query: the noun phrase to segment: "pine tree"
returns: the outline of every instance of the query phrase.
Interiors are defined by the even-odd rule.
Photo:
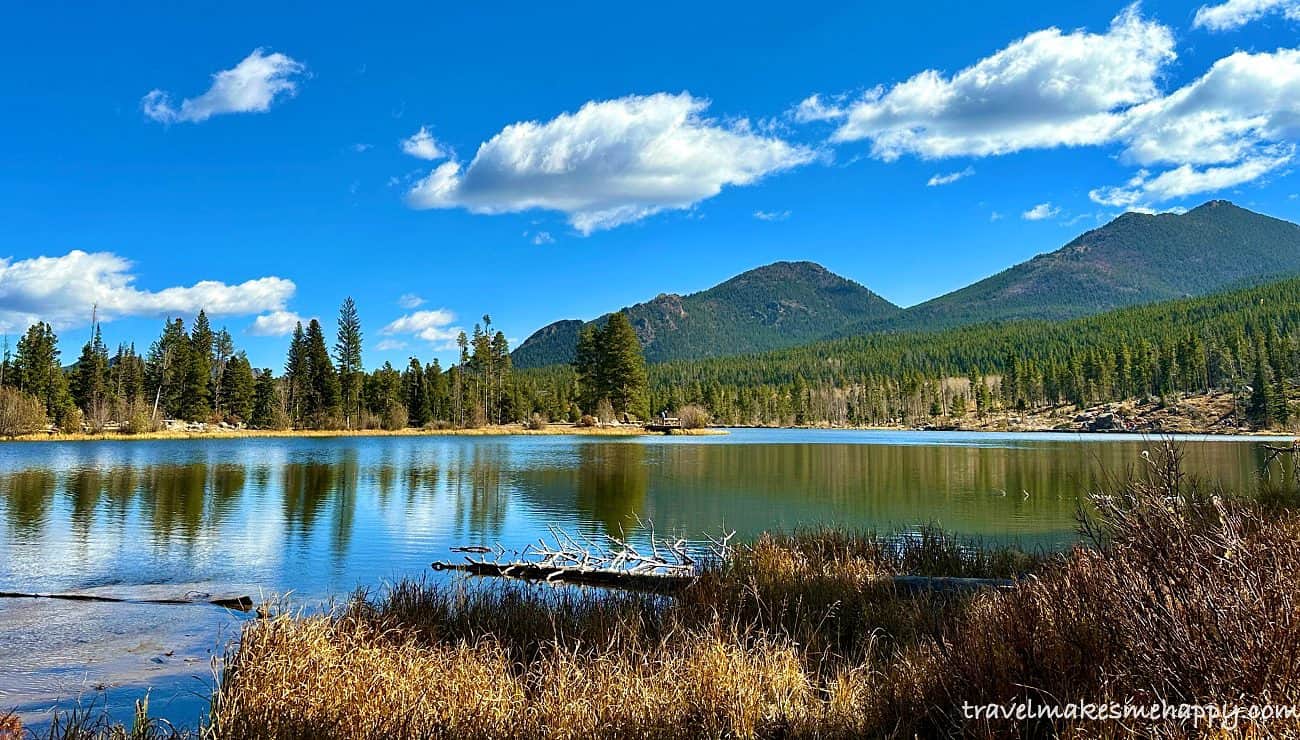
[[[286,387],[288,412],[291,422],[296,425],[301,423],[303,418],[303,399],[305,395],[305,389],[309,379],[306,337],[301,322],[297,322],[291,339],[284,370],[284,380]]]
[[[1268,363],[1268,358],[1261,343],[1258,348],[1256,355],[1256,365],[1252,383],[1252,392],[1247,408],[1247,415],[1253,422],[1261,427],[1266,428],[1273,426],[1277,421],[1275,415],[1277,408],[1273,381]]]
[[[586,326],[580,333],[575,352],[574,368],[578,376],[584,408],[590,412],[602,401],[608,401],[616,414],[628,413],[644,419],[649,417],[649,404],[647,372],[641,345],[625,313],[619,312],[610,316],[604,327]]]
[[[57,337],[49,323],[39,322],[30,327],[26,333],[17,343],[17,349],[13,362],[13,373],[18,389],[38,398],[44,405],[46,414],[62,427],[74,418],[76,407],[72,400],[67,381],[59,362],[60,353],[57,346]]]
[[[103,343],[100,328],[97,323],[94,328],[92,340],[85,344],[74,370],[71,387],[72,396],[75,402],[95,427],[99,427],[107,420],[109,408],[109,361],[107,349]]]
[[[243,352],[230,357],[226,362],[222,375],[221,396],[224,400],[225,412],[237,420],[249,423],[252,416],[256,399],[256,383],[251,365]]]
[[[402,376],[402,382],[404,403],[407,409],[410,426],[423,427],[431,420],[430,404],[424,374],[420,361],[416,358],[412,357],[409,362],[408,367]]]
[[[262,370],[256,379],[254,393],[254,402],[249,423],[251,427],[263,429],[273,429],[288,425],[290,421],[280,408],[279,390],[270,368]]]
[[[211,385],[213,366],[213,353],[214,335],[204,311],[200,310],[193,324],[189,338],[189,348],[186,365],[182,368],[182,396],[180,414],[181,418],[192,421],[200,421],[208,419],[212,415],[211,396]]]
[[[300,390],[304,393],[302,412],[310,424],[319,428],[331,426],[339,409],[340,393],[338,377],[325,343],[321,326],[317,319],[311,319],[304,335],[306,369],[307,377]]]
[[[354,418],[361,405],[361,394],[364,377],[362,362],[362,335],[360,322],[355,303],[351,297],[347,297],[341,306],[339,312],[337,342],[334,347],[334,357],[340,384],[341,408],[344,418],[344,423],[347,428],[352,428]]]

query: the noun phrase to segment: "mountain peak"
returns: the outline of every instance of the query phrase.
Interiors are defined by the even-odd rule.
[[[811,261],[781,261],[749,269],[711,288],[687,295],[661,293],[652,300],[621,309],[627,312],[650,361],[658,361],[739,354],[780,348],[839,335],[847,327],[896,316],[901,309],[855,282],[846,279]],[[546,326],[524,341],[511,356],[516,366],[527,367],[570,361],[581,323],[572,320]],[[602,323],[608,315],[595,320]]]
[[[1183,214],[1158,214],[1126,213],[1075,238],[1060,249],[1043,254],[976,283],[909,309],[903,322],[917,328],[934,328],[978,321],[1030,319],[1066,319],[1130,305],[1208,293],[1231,286],[1277,278],[1300,272],[1300,226],[1244,209],[1226,200],[1210,200]]]

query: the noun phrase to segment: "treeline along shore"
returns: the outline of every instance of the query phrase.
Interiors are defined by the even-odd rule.
[[[622,311],[584,327],[578,336],[574,363],[521,370],[513,368],[508,342],[487,317],[459,339],[459,360],[447,367],[413,357],[399,370],[388,363],[367,373],[362,366],[362,326],[352,299],[343,302],[332,349],[318,320],[295,328],[282,372],[254,368],[225,329],[214,330],[203,311],[189,324],[172,318],[143,355],[127,343],[110,353],[97,325],[74,365],[62,366],[54,330],[46,323],[32,325],[0,363],[0,437],[234,432],[458,430],[533,431],[634,426],[661,414],[680,419],[683,427],[752,426],[1229,433],[1294,430],[1300,413],[1296,405],[1300,375],[1300,279],[1294,278],[1212,295],[1126,308],[1075,320],[997,322],[936,331],[876,332],[763,353],[646,364],[636,328]]]

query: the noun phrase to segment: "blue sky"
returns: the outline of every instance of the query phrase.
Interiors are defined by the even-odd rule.
[[[1300,220],[1293,160],[1300,120],[1300,1],[1232,0],[1223,4],[1149,2],[1141,4],[943,3],[917,6],[661,3],[634,8],[597,4],[502,4],[492,11],[428,4],[360,11],[353,6],[14,6],[0,32],[4,113],[0,120],[0,329],[16,335],[35,317],[55,323],[68,362],[85,339],[92,302],[101,304],[107,341],[152,342],[165,317],[207,305],[257,365],[279,368],[293,317],[321,317],[330,331],[341,298],[356,298],[367,333],[366,365],[450,356],[446,339],[487,312],[515,343],[554,319],[590,317],[661,293],[701,290],[745,269],[780,259],[815,260],[905,306],[941,294],[1061,244],[1129,208],[1178,210],[1219,196],[1282,218]]]

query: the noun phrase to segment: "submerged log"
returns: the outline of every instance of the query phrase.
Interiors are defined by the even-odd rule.
[[[182,597],[170,598],[130,598],[80,593],[44,593],[0,592],[0,598],[23,598],[65,600],[72,601],[117,603],[174,605],[185,604],[207,604],[245,612],[253,610],[253,600],[248,596],[213,597],[209,594],[200,592],[192,592]]]

